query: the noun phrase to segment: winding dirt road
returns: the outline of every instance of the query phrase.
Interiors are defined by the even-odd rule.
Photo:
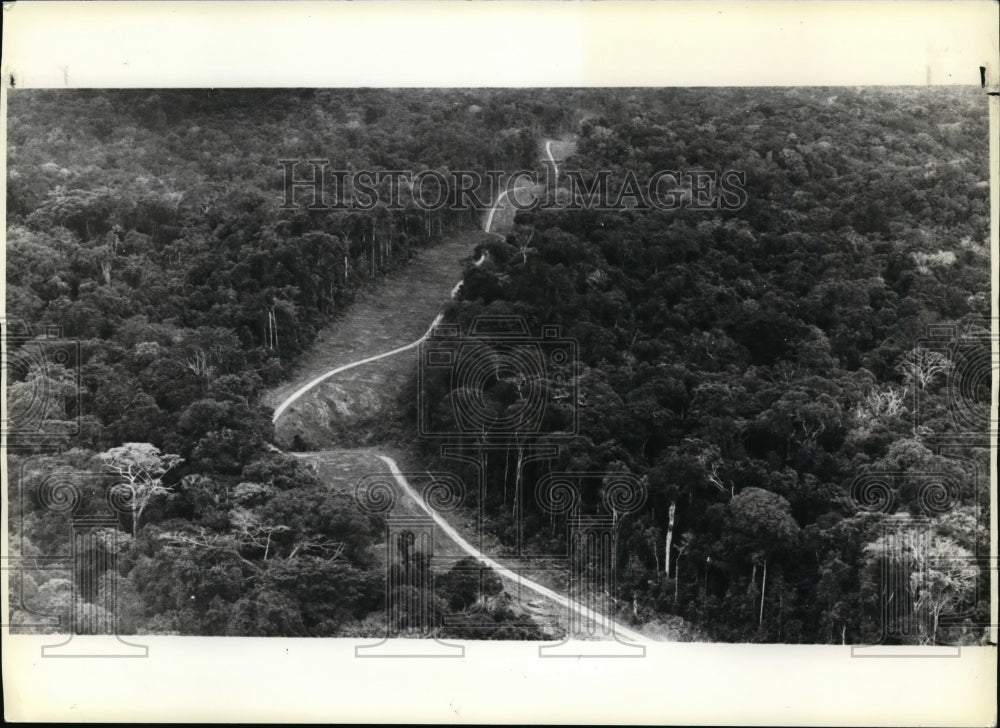
[[[427,505],[415,490],[411,487],[393,459],[383,455],[377,456],[386,463],[401,490],[432,518],[437,526],[456,544],[467,554],[491,569],[502,578],[512,581],[520,587],[529,589],[580,615],[595,625],[606,624],[618,640],[640,644],[647,642],[647,638],[640,634],[611,620],[607,620],[603,615],[575,601],[512,571],[501,564],[485,555],[466,541],[441,515]]]
[[[378,361],[415,348],[427,338],[435,326],[440,322],[443,315],[439,313],[423,336],[413,342],[389,351],[346,364],[326,372],[316,377],[298,389],[280,403],[275,409],[271,421],[275,424],[288,408],[311,390],[331,377],[353,368]],[[528,189],[534,189],[534,184],[503,191],[491,208],[484,227],[484,232],[499,235],[491,229],[495,213],[502,205],[508,194]],[[457,294],[464,280],[460,280],[451,291],[452,299]],[[486,258],[485,253],[474,263],[478,268]]]
[[[558,181],[558,166],[555,159],[552,154],[551,148],[552,140],[547,140],[545,147],[546,153],[550,161],[553,166],[554,174],[554,178],[557,183]]]
[[[387,352],[376,355],[335,368],[317,377],[300,388],[287,398],[276,408],[272,417],[272,422],[277,422],[281,416],[293,403],[322,382],[339,373],[407,351],[416,347],[428,337],[436,325],[441,321],[443,314],[439,313],[431,324],[426,333],[417,340],[411,343]]]
[[[581,616],[594,625],[600,625],[611,632],[618,642],[642,644],[647,642],[648,638],[610,619],[575,600],[522,576],[487,556],[473,546],[441,515],[429,507],[408,482],[394,460],[386,455],[376,454],[387,466],[399,487],[408,498],[431,517],[444,534],[465,553],[493,570],[502,578],[513,582],[520,588],[526,588],[564,608]],[[423,336],[406,345],[336,367],[316,377],[297,389],[275,407],[272,421],[276,423],[290,406],[323,382],[343,372],[390,357],[415,348],[423,342],[442,318],[443,314],[439,313]],[[495,214],[502,205],[508,194],[537,187],[529,184],[501,193],[491,209],[484,225],[484,232],[496,235],[501,235],[492,229]],[[551,163],[556,164],[551,152],[551,141],[547,141],[545,149]],[[484,253],[474,264],[479,267],[488,257]],[[463,281],[459,281],[452,290],[451,295],[456,295]]]
[[[505,190],[499,195],[497,200],[491,208],[484,227],[484,232],[499,235],[501,234],[493,231],[491,229],[495,213],[501,206],[503,202],[508,196],[508,194],[528,189],[534,189],[537,185],[524,185],[526,186],[517,187],[511,190]]]

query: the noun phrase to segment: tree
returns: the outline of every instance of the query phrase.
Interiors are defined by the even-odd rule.
[[[977,574],[972,553],[945,537],[937,537],[924,557],[917,560],[918,571],[911,575],[911,588],[917,593],[916,610],[927,610],[931,618],[929,643],[936,645],[941,616],[958,610],[959,605],[970,603],[976,586]]]
[[[676,605],[678,600],[680,579],[680,565],[682,557],[690,551],[694,541],[694,535],[689,531],[683,534],[681,538],[681,542],[677,550],[677,556],[674,580],[674,591],[673,604]]]
[[[239,507],[230,511],[229,515],[235,537],[239,542],[258,547],[263,549],[263,560],[267,562],[273,534],[289,531],[289,527],[276,524],[262,523],[258,517],[251,511],[245,508]]]
[[[766,589],[768,560],[788,548],[797,540],[800,528],[790,513],[790,505],[786,499],[779,495],[759,488],[749,487],[737,494],[729,503],[730,525],[736,538],[735,547],[750,551],[754,575],[758,561],[763,561],[763,572],[761,586],[761,604],[758,625],[762,625],[764,600]]]
[[[11,433],[32,433],[39,432],[49,434],[71,433],[75,426],[68,410],[79,391],[79,385],[70,369],[45,360],[46,353],[43,345],[30,341],[16,350],[8,352],[9,360],[4,363],[9,377],[20,370],[25,372],[21,381],[8,380],[6,417],[10,420]]]
[[[116,501],[128,507],[131,512],[132,531],[133,537],[137,535],[140,520],[145,509],[153,497],[171,492],[173,488],[162,483],[162,478],[167,472],[181,463],[182,459],[177,455],[161,453],[158,448],[148,443],[129,442],[100,454],[98,457],[126,480],[111,487],[112,496]]]
[[[855,413],[856,418],[861,422],[867,422],[872,420],[889,419],[896,417],[902,412],[905,402],[906,389],[900,389],[890,386],[884,388],[872,387],[862,401],[858,403]]]
[[[500,578],[490,569],[471,557],[464,557],[436,581],[436,588],[453,610],[466,610],[484,598],[494,596],[503,590]]]
[[[897,366],[897,370],[908,379],[915,382],[921,390],[925,388],[938,376],[950,370],[952,365],[946,356],[938,352],[925,348],[917,347],[904,355]]]
[[[864,546],[864,552],[869,569],[884,561],[890,573],[895,572],[893,580],[907,590],[918,627],[917,641],[922,644],[937,644],[941,615],[957,611],[960,606],[971,604],[975,593],[978,571],[971,551],[961,546],[953,539],[936,532],[935,526],[907,527],[909,516],[897,516],[896,533],[891,536],[884,534]],[[894,596],[886,591],[888,585],[882,585],[881,599],[888,599]]]

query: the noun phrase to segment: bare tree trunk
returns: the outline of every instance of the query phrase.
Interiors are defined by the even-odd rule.
[[[766,585],[767,564],[767,560],[765,557],[764,563],[762,581],[762,587],[760,611],[759,622],[759,628],[762,624],[764,605],[764,600]]]
[[[664,562],[665,576],[668,580],[670,577],[670,556],[673,534],[675,518],[676,505],[676,501],[671,501],[668,512],[668,523],[665,542],[665,557]]]
[[[783,600],[784,582],[783,569],[780,561],[777,573],[778,600],[777,621],[777,638],[780,643],[783,636]]]
[[[618,563],[617,559],[618,551],[618,545],[620,525],[620,519],[619,512],[612,506],[612,527],[611,550],[611,575],[610,582],[613,586],[617,584],[618,570]]]
[[[507,502],[507,488],[509,468],[509,448],[505,446],[505,465],[503,485],[503,500],[505,507]]]
[[[267,343],[268,347],[272,349],[277,349],[278,345],[278,337],[276,319],[273,307],[268,310]]]
[[[675,606],[678,602],[679,584],[679,570],[681,555],[679,554],[676,565],[675,576],[674,578],[675,582],[674,598],[673,602]]]
[[[520,492],[522,472],[523,456],[523,446],[519,441],[518,446],[518,450],[515,477],[515,485],[514,502],[512,515],[516,516],[516,511],[520,498]]]

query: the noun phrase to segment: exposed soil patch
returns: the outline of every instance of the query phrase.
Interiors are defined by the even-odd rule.
[[[490,239],[485,233],[470,231],[454,236],[433,247],[421,251],[407,267],[389,276],[378,285],[363,294],[319,336],[310,351],[304,355],[288,381],[268,391],[262,398],[263,404],[273,408],[306,383],[337,366],[380,354],[419,339],[447,301],[477,245]],[[285,449],[321,449],[332,443],[341,445],[365,442],[365,424],[391,417],[396,395],[412,372],[416,361],[416,350],[408,351],[349,370],[319,384],[291,405],[275,425],[278,444]]]

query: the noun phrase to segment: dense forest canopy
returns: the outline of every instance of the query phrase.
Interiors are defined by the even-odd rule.
[[[99,512],[118,479],[81,473],[135,472],[133,507],[120,510],[101,547],[113,552],[122,631],[185,634],[340,636],[365,633],[379,620],[384,578],[377,554],[385,524],[274,445],[270,412],[258,402],[263,388],[281,380],[322,329],[366,288],[442,237],[481,224],[480,209],[284,210],[282,159],[329,159],[336,169],[536,170],[545,139],[572,138],[576,151],[562,165],[588,179],[607,169],[613,195],[630,174],[646,180],[660,170],[734,170],[744,174],[745,204],[737,209],[538,209],[519,212],[512,232],[482,245],[444,319],[466,329],[480,316],[521,316],[533,333],[552,325],[576,344],[577,360],[532,382],[548,403],[541,426],[517,434],[487,463],[485,503],[486,528],[511,554],[564,552],[567,516],[543,511],[530,489],[552,472],[623,473],[643,484],[646,499],[618,522],[615,602],[636,623],[677,614],[718,640],[826,643],[892,641],[978,643],[989,615],[976,555],[988,553],[988,425],[990,345],[987,116],[982,94],[967,88],[804,88],[786,89],[15,91],[8,96],[7,321],[25,323],[24,351],[56,343],[33,338],[53,325],[74,345],[59,364],[26,353],[12,370],[8,403],[38,420],[9,459],[11,549],[21,559],[57,556],[69,537],[67,522],[48,517],[41,493],[69,482],[80,495],[79,512]],[[475,481],[475,473],[439,455],[440,438],[416,438],[418,389],[437,405],[428,422],[448,432],[459,392],[448,376],[418,380],[415,371],[395,437],[425,461]],[[11,616],[16,625],[65,606],[73,596],[65,573],[13,572],[26,609]],[[930,616],[914,634],[884,636],[885,565],[906,572],[897,597]],[[474,600],[460,570],[439,581],[440,610],[463,612]],[[498,379],[481,396],[494,413],[512,407],[510,383]],[[602,482],[584,483],[582,510],[598,508]],[[557,443],[557,458],[524,460],[526,450]],[[38,434],[60,436],[63,447],[43,450]],[[502,627],[496,636],[535,637],[539,633]]]

